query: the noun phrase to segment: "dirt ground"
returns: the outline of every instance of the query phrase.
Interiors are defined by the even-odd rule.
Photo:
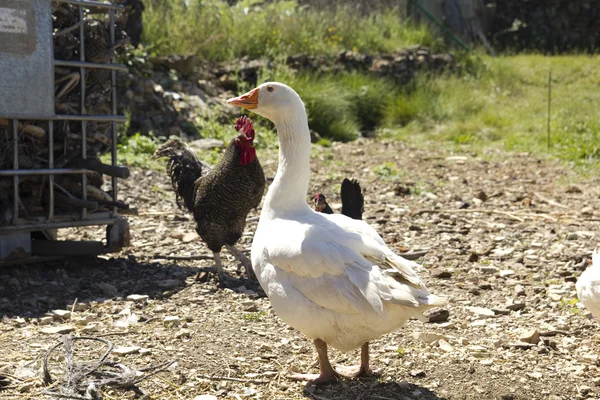
[[[209,255],[209,251],[195,234],[192,218],[176,208],[165,173],[133,169],[132,177],[122,184],[121,194],[140,213],[129,217],[133,245],[119,253],[96,258],[64,260],[0,268],[0,399],[43,399],[40,376],[41,356],[62,338],[50,328],[62,327],[73,335],[99,337],[113,342],[117,350],[108,357],[136,370],[174,360],[172,365],[138,384],[153,399],[191,399],[202,394],[235,399],[388,399],[449,400],[470,399],[569,400],[600,397],[599,342],[600,327],[576,301],[575,279],[589,263],[592,250],[599,244],[600,178],[582,180],[562,165],[528,155],[491,151],[478,154],[449,152],[438,145],[411,147],[403,143],[362,139],[357,142],[313,149],[311,192],[323,192],[339,213],[339,185],[346,175],[360,179],[366,198],[365,219],[381,233],[387,243],[397,252],[427,250],[420,274],[433,292],[451,297],[446,311],[434,314],[430,323],[411,321],[403,328],[371,343],[372,366],[380,372],[375,378],[344,381],[318,388],[286,379],[288,372],[317,372],[316,356],[311,342],[279,320],[257,283],[241,277],[233,257],[223,252],[229,288],[219,288],[212,273],[198,283],[193,276],[212,267],[211,260],[166,260],[167,256]],[[61,230],[62,236],[74,239],[104,237],[104,227]],[[90,361],[99,354],[92,342],[76,342],[74,357]],[[274,151],[258,153],[268,177],[273,177],[277,164]],[[347,354],[331,351],[334,364],[351,365],[358,361],[358,350]],[[240,247],[249,252],[258,212],[252,214]],[[65,353],[60,349],[50,357],[53,376],[59,376]],[[135,398],[135,392],[115,388],[104,392],[106,399]]]

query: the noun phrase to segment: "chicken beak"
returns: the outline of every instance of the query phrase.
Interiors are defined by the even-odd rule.
[[[256,88],[240,96],[228,99],[227,103],[231,104],[250,110],[257,108],[258,104],[259,88]]]

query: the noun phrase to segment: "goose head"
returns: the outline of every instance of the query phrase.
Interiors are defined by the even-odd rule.
[[[240,96],[228,99],[227,103],[241,107],[266,118],[277,124],[281,120],[300,114],[305,116],[305,110],[304,105],[299,95],[290,87],[284,84],[277,82],[266,82]]]

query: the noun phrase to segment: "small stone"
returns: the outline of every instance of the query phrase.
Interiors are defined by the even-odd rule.
[[[454,351],[454,349],[446,340],[442,339],[441,338],[438,342],[438,346],[444,351],[449,353]]]
[[[72,326],[68,325],[59,325],[61,326],[51,327],[45,328],[41,330],[42,333],[49,334],[64,334],[69,333],[75,330],[76,329]]]
[[[482,273],[491,274],[497,274],[499,271],[500,270],[496,267],[490,266],[483,266],[479,267],[479,269]]]
[[[189,232],[185,234],[182,239],[183,243],[188,243],[193,241],[197,239],[198,237],[196,233],[194,232]]]
[[[424,371],[422,370],[411,370],[410,373],[411,376],[417,378],[425,377],[426,375]]]
[[[25,319],[21,317],[16,317],[13,322],[15,326],[20,327],[25,325],[26,324],[26,320]]]
[[[487,194],[482,190],[481,190],[476,194],[476,198],[482,201],[483,202],[485,202],[488,198]]]
[[[58,309],[60,310],[54,310],[52,313],[54,317],[58,320],[62,320],[69,319],[71,315],[71,312],[66,310],[62,310]]]
[[[516,342],[509,345],[509,347],[512,347],[518,349],[525,350],[530,349],[536,347],[536,345],[534,344],[523,342]]]
[[[243,311],[246,312],[258,312],[258,308],[255,302],[251,300],[247,300],[242,303]]]
[[[144,295],[132,294],[126,297],[127,300],[135,302],[146,302],[149,298],[149,296],[148,295]]]
[[[514,252],[515,249],[513,248],[496,248],[492,251],[492,255],[499,258],[504,258],[510,255]]]
[[[540,340],[540,336],[538,331],[536,330],[530,330],[526,332],[518,339],[524,342],[533,344],[537,344]]]
[[[448,338],[444,335],[433,332],[420,332],[418,333],[414,333],[413,336],[416,339],[424,342],[430,344],[442,339],[447,340]]]
[[[567,240],[578,240],[579,237],[577,233],[573,232],[567,235]]]
[[[515,274],[515,271],[513,270],[500,270],[500,277],[506,277],[511,276]]]
[[[580,387],[579,385],[579,392],[582,394],[587,394],[592,392],[592,388],[589,386],[585,385],[581,385]]]
[[[521,285],[516,285],[515,288],[515,294],[518,296],[525,296],[526,294],[525,288]]]
[[[175,337],[179,339],[182,338],[190,338],[192,334],[192,331],[188,329],[184,328],[181,328],[175,335]]]
[[[45,316],[47,317],[41,317],[39,320],[39,324],[42,325],[46,325],[50,324],[53,320],[53,317]]]
[[[118,347],[113,350],[113,353],[119,355],[124,355],[135,354],[139,352],[140,348],[139,346],[132,346],[128,347]]]
[[[480,317],[487,318],[495,316],[495,312],[490,309],[485,308],[481,307],[472,307],[468,306],[470,307],[466,307],[467,310]]]
[[[166,326],[178,326],[180,323],[180,318],[177,316],[165,316],[163,323]]]
[[[505,307],[508,309],[512,311],[519,311],[524,309],[525,308],[525,304],[523,303],[512,303],[514,304],[509,304]]]
[[[195,397],[194,396],[194,400],[217,400],[219,399],[215,396],[211,395],[200,395]]]
[[[445,322],[449,319],[449,315],[450,315],[449,311],[445,309],[440,309],[434,311],[430,313],[429,318],[429,322],[432,323],[436,323]]]
[[[90,323],[92,324],[88,324],[83,327],[82,330],[87,333],[96,332],[99,330],[99,325],[95,323]]]
[[[435,269],[431,271],[431,276],[436,278],[443,279],[447,279],[452,277],[452,272],[447,270],[439,269]]]

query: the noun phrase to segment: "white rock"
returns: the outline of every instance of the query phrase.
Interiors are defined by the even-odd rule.
[[[134,294],[127,296],[126,300],[137,302],[146,302],[149,298],[149,296],[147,295],[143,295]]]
[[[113,350],[113,354],[114,353],[118,355],[124,355],[135,354],[139,352],[141,348],[138,346],[131,346],[129,347],[118,347]]]
[[[83,331],[87,333],[95,332],[99,330],[99,324],[93,323],[89,324],[88,324],[82,328]]]
[[[192,334],[192,331],[188,329],[184,328],[182,328],[176,333],[175,337],[178,338],[190,338]]]
[[[45,316],[47,317],[41,317],[39,320],[39,324],[42,325],[46,325],[50,324],[53,320],[53,317]]]
[[[487,318],[495,316],[495,314],[491,309],[480,307],[473,307],[469,306],[465,308],[474,314],[479,317]]]
[[[50,327],[42,329],[41,332],[47,334],[65,334],[74,331],[75,329],[73,326],[69,325],[59,325],[61,326]]]
[[[441,340],[448,340],[448,338],[444,335],[433,332],[419,332],[413,334],[413,337],[418,340],[422,341],[429,344]]]
[[[180,318],[177,316],[165,316],[164,320],[163,321],[164,325],[167,326],[171,325],[174,326],[178,326],[180,323]]]
[[[442,339],[441,338],[438,342],[439,347],[444,351],[449,353],[454,351],[454,349],[446,340]]]
[[[65,319],[69,319],[71,315],[71,312],[66,310],[57,309],[52,311],[53,316],[57,317],[55,318],[64,320]]]
[[[217,400],[219,399],[215,396],[211,395],[199,395],[194,398],[194,400]]]

